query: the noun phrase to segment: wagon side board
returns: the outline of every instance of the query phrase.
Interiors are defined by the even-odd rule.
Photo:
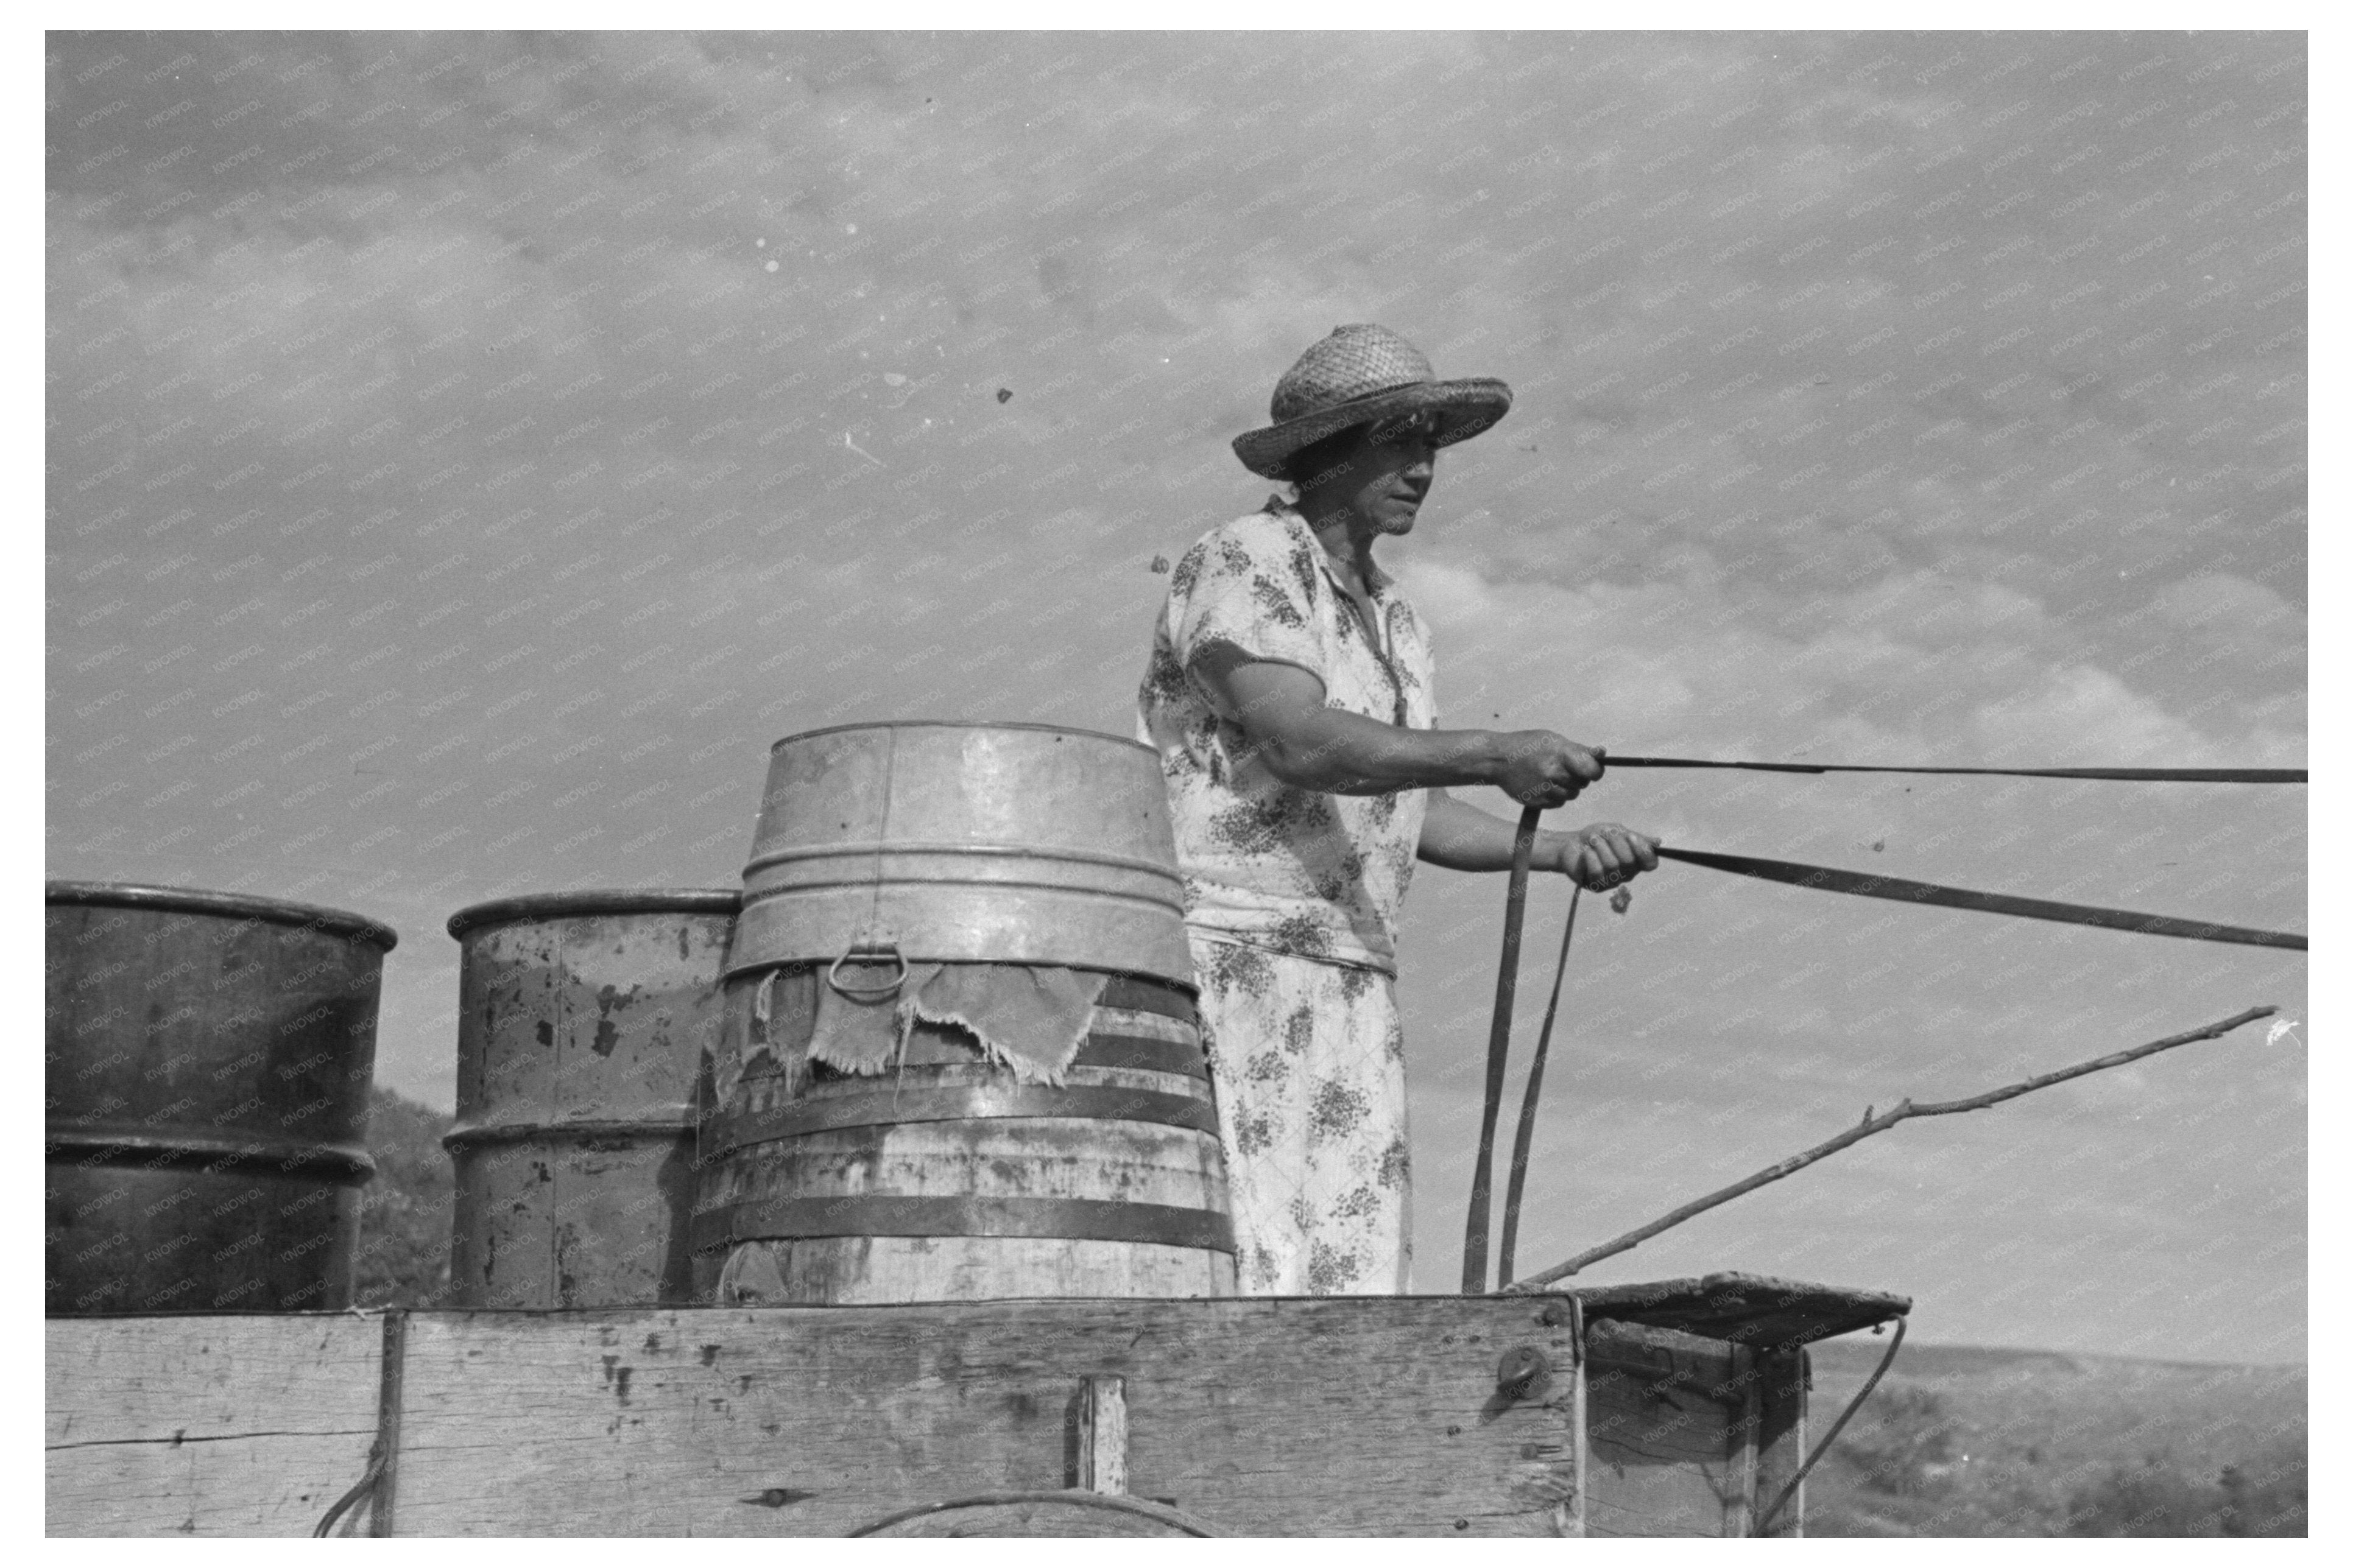
[[[353,1315],[51,1321],[48,1329],[49,1534],[302,1534],[364,1473],[378,1423],[383,1347],[399,1346],[395,1493],[379,1521],[361,1503],[339,1531],[432,1536],[844,1535],[904,1510],[991,1493],[1054,1491],[1079,1484],[1087,1380],[1121,1380],[1125,1492],[1224,1534],[1295,1536],[1711,1535],[1751,1533],[1754,1510],[1774,1494],[1803,1394],[1792,1352],[1761,1352],[1673,1329],[1589,1322],[1582,1398],[1591,1435],[1578,1498],[1578,1349],[1559,1303],[1526,1297],[1027,1300],[880,1307],[414,1312],[397,1336]],[[1513,1352],[1521,1375],[1499,1386],[1499,1364]]]
[[[307,1536],[334,1500],[364,1474],[377,1426],[383,1329],[353,1314],[57,1319],[47,1324],[45,1368],[46,1531],[51,1536]]]
[[[1763,1352],[1670,1329],[1601,1320],[1588,1328],[1586,1534],[1596,1537],[1741,1536],[1757,1535],[1756,1518],[1795,1468],[1787,1457],[1802,1414],[1804,1387],[1787,1373],[1795,1352]],[[1797,1516],[1787,1507],[1770,1535],[1796,1534]]]
[[[1050,1300],[898,1307],[565,1314],[435,1314],[411,1321],[397,1527],[404,1533],[842,1535],[903,1509],[990,1492],[1050,1490],[1074,1484],[1081,1392],[1090,1375],[1124,1379],[1129,1495],[1174,1507],[1224,1534],[1554,1534],[1566,1512],[1574,1456],[1566,1382],[1514,1402],[1496,1396],[1496,1363],[1508,1349],[1533,1344],[1566,1368],[1574,1355],[1567,1329],[1544,1324],[1536,1303],[1364,1299],[1350,1300]]]

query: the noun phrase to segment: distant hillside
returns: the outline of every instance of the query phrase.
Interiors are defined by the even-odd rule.
[[[1814,1536],[2303,1536],[2306,1527],[2306,1369],[2207,1365],[1972,1347],[1909,1345],[1808,1483],[1807,1534]],[[1824,1433],[1883,1354],[1884,1341],[1859,1335],[1813,1347],[1812,1433]]]
[[[390,1305],[427,1306],[438,1302],[448,1289],[454,1176],[452,1164],[439,1141],[453,1119],[378,1086],[372,1089],[368,1146],[377,1166],[376,1177],[364,1188],[354,1303],[365,1307]]]

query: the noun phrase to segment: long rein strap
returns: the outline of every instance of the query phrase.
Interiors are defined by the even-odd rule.
[[[1791,862],[1659,846],[1659,857],[1749,877],[1854,895],[2185,939],[2301,951],[2308,950],[2306,935],[1939,885]]]
[[[1582,888],[1573,886],[1557,962],[1546,1007],[1525,1080],[1507,1183],[1496,1275],[1499,1285],[1514,1279],[1519,1220],[1545,1068],[1556,1015]]]
[[[1613,768],[1725,769],[1820,775],[1835,773],[1988,776],[2138,782],[2301,784],[2309,783],[2307,769],[2172,768],[2105,767],[2018,769],[1957,766],[1914,766],[1780,763],[1608,755],[1607,766]]]
[[[1487,1065],[1480,1138],[1466,1223],[1462,1268],[1462,1292],[1468,1296],[1486,1293],[1493,1148],[1504,1093],[1530,866],[1540,806],[1525,806],[1515,834]]]

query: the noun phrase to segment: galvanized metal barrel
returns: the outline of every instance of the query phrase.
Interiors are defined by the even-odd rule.
[[[1063,1086],[1019,1082],[955,1028],[918,1022],[893,1072],[865,1078],[807,1064],[764,1095],[758,1079],[702,1129],[702,1197],[694,1224],[697,1247],[722,1251],[750,1242],[765,1247],[783,1301],[837,1304],[1053,1296],[1178,1297],[1235,1294],[1234,1245],[1214,1100],[1189,992],[1162,980],[1125,975],[1109,981]],[[753,1031],[751,984],[730,983],[727,1036],[739,1039]],[[875,1008],[860,1026],[889,1031],[890,1010]]]
[[[1115,736],[1045,725],[922,722],[838,727],[791,736],[774,745],[729,969],[731,975],[783,963],[834,961],[855,950],[895,953],[912,962],[1001,962],[1103,969],[1191,983],[1182,891],[1159,759],[1150,747]]]
[[[239,894],[131,885],[51,880],[47,887],[47,1310],[50,1314],[338,1310],[349,1304],[361,1187],[375,1171],[364,1147],[383,960],[398,940],[392,930],[355,914]]]
[[[457,1168],[450,1272],[454,1306],[564,1308],[686,1303],[706,1296],[716,1261],[698,1267],[690,1251],[696,1075],[718,1034],[721,973],[739,899],[733,889],[569,892],[513,898],[469,907],[449,919],[448,931],[462,943],[457,1121],[444,1140]]]
[[[766,1076],[751,1069],[703,1127],[697,1247],[721,1251],[756,1242],[786,1300],[839,1302],[1062,1295],[1226,1295],[1234,1289],[1233,1242],[1213,1096],[1200,1048],[1177,864],[1159,760],[1151,748],[1113,735],[1029,724],[905,722],[817,730],[776,743],[728,968],[723,1054],[751,1064],[757,989],[778,973],[841,988],[844,995],[890,995],[913,966],[939,963],[1047,966],[1111,977],[1063,1086],[1020,1083],[960,1029],[918,1024],[894,1072],[881,1079],[844,1076],[798,1056],[809,1037],[775,1039]],[[876,1005],[846,1027],[891,1031],[893,1007]]]

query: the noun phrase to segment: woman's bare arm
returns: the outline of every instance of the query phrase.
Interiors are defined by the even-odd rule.
[[[1569,830],[1539,829],[1531,860],[1532,868],[1569,874],[1588,889],[1616,885],[1642,871],[1657,868],[1656,839],[1609,822]],[[1517,826],[1454,799],[1441,788],[1429,791],[1418,851],[1419,859],[1451,869],[1476,872],[1504,871],[1510,868]]]
[[[1384,795],[1399,789],[1493,784],[1524,804],[1559,805],[1602,774],[1601,756],[1546,730],[1511,732],[1408,729],[1327,707],[1323,680],[1301,667],[1249,659],[1238,649],[1219,647],[1198,655],[1193,668],[1219,712],[1242,727],[1253,753],[1282,783],[1323,794]]]

